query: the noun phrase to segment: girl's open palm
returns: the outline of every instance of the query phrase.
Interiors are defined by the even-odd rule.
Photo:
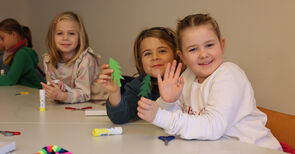
[[[184,82],[183,77],[178,77],[180,76],[182,64],[180,62],[178,65],[176,70],[175,72],[176,65],[176,61],[174,60],[172,65],[172,67],[170,63],[168,63],[164,74],[164,78],[162,81],[162,78],[160,74],[160,72],[159,71],[157,77],[158,81],[158,85],[160,93],[161,98],[166,102],[175,102],[180,96],[183,88]]]

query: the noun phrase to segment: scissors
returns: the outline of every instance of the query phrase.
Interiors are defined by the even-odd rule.
[[[72,111],[77,110],[83,110],[92,109],[92,106],[86,106],[88,107],[79,108],[69,107],[65,107],[65,109],[70,110],[74,110]]]
[[[20,132],[12,131],[0,131],[0,133],[4,135],[5,136],[9,136],[20,135],[21,133]]]
[[[170,141],[175,139],[175,136],[159,136],[158,139],[162,140],[164,142],[165,146],[167,146],[169,142]]]

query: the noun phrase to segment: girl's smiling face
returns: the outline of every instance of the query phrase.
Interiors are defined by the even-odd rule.
[[[179,52],[179,55],[185,64],[194,72],[197,77],[199,83],[201,83],[209,76],[222,64],[223,60],[223,56],[225,44],[225,39],[219,40],[210,23],[205,25],[195,26],[184,29],[181,33],[182,41],[182,52]]]
[[[55,37],[54,37],[57,48],[61,53],[62,57],[64,60],[68,60],[75,54],[77,46],[78,46],[79,42],[79,26],[77,22],[69,20],[61,20],[63,21],[59,21],[56,25]]]
[[[166,66],[168,62],[172,63],[174,57],[172,49],[162,40],[157,38],[152,37],[148,37],[144,39],[143,39],[140,45],[140,52],[143,68],[146,74],[148,74],[152,77],[156,78],[157,76],[157,71],[159,70],[161,75],[163,75],[165,71]]]

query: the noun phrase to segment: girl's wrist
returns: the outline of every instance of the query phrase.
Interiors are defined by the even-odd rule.
[[[109,101],[112,106],[118,106],[120,104],[121,100],[121,94],[119,90],[118,92],[112,93],[110,93],[109,97]]]
[[[67,93],[65,92],[60,92],[59,94],[58,92],[55,98],[57,100],[61,101],[65,101],[67,98]]]

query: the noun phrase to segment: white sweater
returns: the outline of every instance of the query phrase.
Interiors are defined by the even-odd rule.
[[[228,62],[221,64],[216,71],[200,84],[196,81],[196,76],[190,69],[186,69],[182,75],[184,78],[184,87],[180,98],[174,103],[166,103],[160,98],[156,101],[161,105],[153,122],[154,124],[165,129],[168,134],[174,134],[186,139],[216,140],[223,136],[235,138],[241,141],[278,150],[282,150],[279,143],[269,130],[265,126],[267,119],[266,115],[264,113],[257,109],[253,91],[251,84],[248,80],[243,70],[235,64]]]

